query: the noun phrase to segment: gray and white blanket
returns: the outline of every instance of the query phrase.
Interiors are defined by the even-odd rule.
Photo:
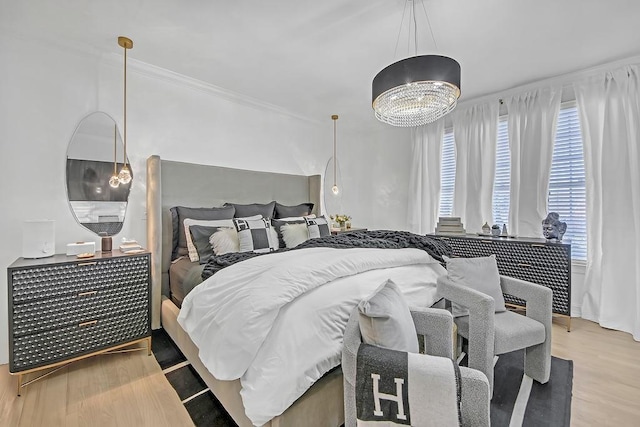
[[[460,426],[460,374],[458,366],[451,359],[440,357],[396,351],[361,343],[357,356],[356,385],[356,404],[357,426],[362,427],[425,426]]]
[[[350,248],[377,248],[390,249],[413,248],[424,250],[436,260],[444,265],[443,255],[451,256],[451,247],[445,242],[431,236],[420,235],[404,231],[376,230],[370,231],[355,232],[310,239],[291,249],[284,248],[277,251],[280,252],[307,248],[324,247],[341,249]],[[205,280],[222,269],[241,261],[266,254],[247,252],[239,252],[210,257],[202,272],[202,279]]]

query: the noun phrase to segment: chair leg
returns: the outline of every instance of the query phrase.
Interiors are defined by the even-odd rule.
[[[546,342],[535,346],[529,347],[525,349],[525,355],[524,368],[525,374],[542,384],[544,384],[548,382],[550,375],[550,367],[551,363],[550,346]]]

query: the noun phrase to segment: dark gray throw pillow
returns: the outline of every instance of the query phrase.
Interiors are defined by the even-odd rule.
[[[275,213],[274,217],[278,219],[280,218],[299,217],[310,215],[312,212],[314,205],[313,203],[303,203],[298,205],[292,206],[287,206],[276,202],[275,207]]]
[[[213,254],[213,249],[210,242],[210,236],[223,227],[213,227],[197,225],[191,225],[189,228],[193,242],[197,250],[200,264],[206,264]]]
[[[245,204],[225,203],[224,206],[233,206],[235,209],[235,218],[242,218],[260,215],[264,218],[273,218],[274,212],[276,202],[272,200],[272,202],[264,204],[257,203],[249,204]]]
[[[177,234],[177,246],[173,252],[172,259],[188,254],[187,243],[184,225],[184,220],[187,218],[198,220],[212,220],[233,219],[235,211],[234,206],[229,206],[214,208],[197,208],[178,206],[171,209],[172,213],[172,221],[173,227],[174,241],[175,243]]]

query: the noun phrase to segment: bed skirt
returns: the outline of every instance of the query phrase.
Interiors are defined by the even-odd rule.
[[[342,372],[340,368],[330,372],[321,378],[282,414],[265,425],[271,427],[281,427],[308,426],[337,427],[344,424],[343,389],[343,381]],[[207,370],[198,357],[199,350],[179,324],[177,320],[179,309],[172,301],[163,296],[161,314],[162,326],[182,352],[190,363],[237,424],[241,427],[249,427],[253,425],[246,415],[240,394],[240,380],[226,381],[218,380]]]

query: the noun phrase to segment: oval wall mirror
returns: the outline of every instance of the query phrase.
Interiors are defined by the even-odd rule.
[[[121,184],[114,188],[108,182],[114,174],[114,161],[116,173],[123,167],[123,143],[115,122],[112,117],[103,112],[94,112],[81,120],[72,137],[67,150],[66,180],[69,205],[76,219],[82,226],[95,233],[105,233],[110,236],[117,234],[122,228],[126,212],[131,183]]]

